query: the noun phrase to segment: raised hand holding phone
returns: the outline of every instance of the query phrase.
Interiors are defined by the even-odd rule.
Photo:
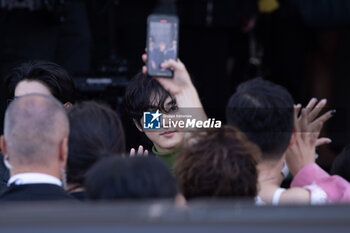
[[[208,119],[202,105],[197,91],[192,82],[189,74],[184,64],[178,59],[177,61],[170,60],[162,64],[163,67],[172,69],[174,73],[173,78],[161,77],[154,77],[176,100],[178,108],[189,109],[197,109],[196,116],[198,120],[206,120]],[[142,58],[143,62],[147,63],[147,55],[143,53]],[[147,72],[147,67],[143,66],[142,71],[145,75]]]

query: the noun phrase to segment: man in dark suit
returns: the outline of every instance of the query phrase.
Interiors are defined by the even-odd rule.
[[[5,163],[10,171],[10,178],[8,182],[8,187],[0,197],[0,201],[30,201],[53,200],[68,200],[72,199],[63,188],[65,182],[64,177],[68,150],[67,143],[69,132],[69,123],[64,108],[54,97],[37,94],[30,94],[15,99],[9,106],[5,115],[4,130],[4,134],[1,138],[1,145],[2,151],[5,157]]]
[[[0,195],[7,187],[7,182],[9,178],[9,172],[4,163],[3,158],[2,160],[3,156],[1,152],[0,153]]]

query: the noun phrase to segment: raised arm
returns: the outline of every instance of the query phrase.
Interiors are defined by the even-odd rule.
[[[319,114],[326,104],[326,100],[321,100],[318,104],[316,99],[312,99],[309,103],[306,108],[302,109],[300,105],[295,106],[295,125],[294,142],[286,152],[286,157],[287,163],[291,172],[295,176],[290,187],[299,187],[308,189],[311,194],[311,203],[317,203],[317,200],[326,199],[330,202],[350,202],[350,184],[342,178],[338,176],[331,176],[319,167],[315,162],[315,147],[332,141],[327,138],[318,138],[324,123],[331,118],[335,111],[329,111],[318,117]],[[301,109],[301,114],[299,114]]]

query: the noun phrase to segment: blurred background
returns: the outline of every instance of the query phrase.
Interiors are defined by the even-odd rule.
[[[1,82],[10,69],[27,60],[46,60],[55,62],[67,69],[74,77],[80,100],[93,99],[106,102],[122,114],[129,148],[149,144],[146,140],[123,114],[121,103],[125,87],[129,81],[142,67],[141,54],[145,51],[146,41],[146,20],[148,15],[153,13],[178,15],[180,23],[179,56],[187,67],[197,88],[208,116],[225,121],[225,105],[239,83],[255,77],[261,77],[285,86],[292,94],[296,102],[306,105],[311,97],[328,98],[328,108],[337,110],[336,116],[326,126],[323,133],[334,140],[331,146],[320,148],[318,163],[326,170],[336,155],[349,141],[349,125],[350,94],[348,90],[350,82],[350,1],[345,0],[146,0],[0,0],[0,70]],[[2,96],[1,105],[4,113],[7,100]],[[35,9],[38,4],[42,4],[40,10]]]

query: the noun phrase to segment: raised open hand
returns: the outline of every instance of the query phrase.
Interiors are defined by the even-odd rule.
[[[318,102],[315,98],[312,98],[306,107],[302,109],[300,104],[294,106],[294,126],[293,143],[289,147],[286,152],[286,160],[289,168],[292,174],[294,175],[307,164],[315,162],[315,148],[321,145],[330,143],[332,141],[328,138],[319,138],[320,132],[325,122],[333,116],[335,112],[334,110],[330,111],[318,116],[328,102],[324,99]]]

